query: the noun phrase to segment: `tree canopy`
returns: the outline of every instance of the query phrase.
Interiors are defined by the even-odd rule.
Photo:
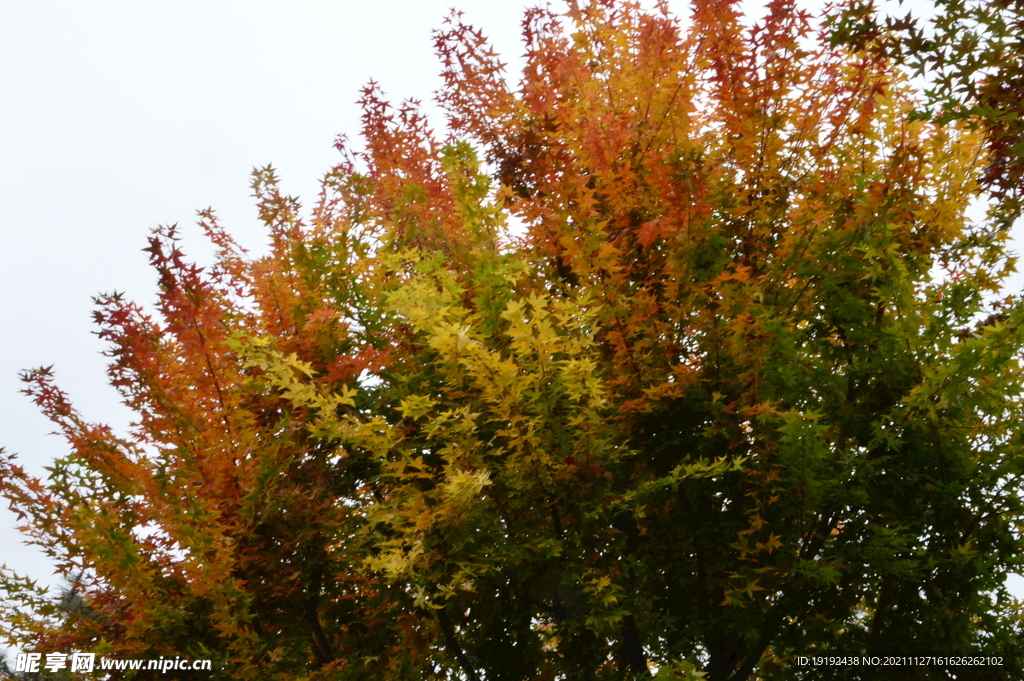
[[[944,123],[953,120],[985,125],[989,160],[981,181],[991,192],[999,210],[996,216],[1007,225],[1020,217],[1024,204],[1024,110],[1019,93],[1024,86],[1024,3],[1020,0],[934,0],[933,12],[909,11],[903,16],[887,14],[872,0],[856,0],[833,6],[833,42],[875,51],[928,81],[927,96],[916,113]]]
[[[71,449],[43,481],[25,474],[11,454],[0,458],[0,490],[72,584],[60,600],[9,571],[3,573],[2,631],[27,649],[89,651],[121,658],[212,658],[216,678],[516,681],[705,678],[712,681],[861,678],[862,670],[798,667],[794,656],[814,653],[1000,655],[1004,666],[975,669],[900,668],[897,679],[1023,678],[1022,612],[1003,584],[1022,565],[1021,302],[1000,290],[1013,265],[998,220],[970,220],[967,208],[982,195],[987,160],[985,126],[913,118],[920,96],[883,54],[835,47],[806,10],[777,0],[750,26],[729,0],[696,0],[687,21],[620,0],[593,0],[525,14],[523,78],[513,84],[482,34],[453,14],[436,36],[447,128],[436,133],[415,104],[390,105],[374,85],[363,91],[362,146],[339,142],[342,158],[308,212],[279,190],[271,167],[254,173],[253,190],[270,239],[267,253],[250,257],[207,210],[199,223],[218,251],[205,269],[185,258],[174,227],[156,230],[147,251],[160,283],[153,308],[111,294],[97,297],[96,321],[109,346],[109,378],[136,416],[130,432],[119,434],[82,416],[46,368],[26,372],[27,391],[65,436]]]

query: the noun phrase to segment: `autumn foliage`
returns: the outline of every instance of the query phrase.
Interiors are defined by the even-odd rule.
[[[109,345],[110,377],[137,418],[125,435],[85,420],[44,369],[26,373],[29,394],[66,436],[71,451],[43,481],[25,475],[10,456],[0,459],[0,488],[24,520],[24,529],[74,583],[58,602],[5,572],[4,629],[29,649],[81,649],[123,658],[214,658],[215,678],[519,681],[703,677],[709,680],[858,678],[848,669],[799,668],[794,656],[834,651],[1002,655],[996,676],[901,676],[897,678],[1021,678],[1021,612],[1002,584],[1022,564],[1021,309],[1018,298],[998,298],[1010,267],[1004,232],[966,217],[986,164],[984,129],[907,120],[916,94],[878,55],[831,48],[806,11],[780,0],[749,28],[732,1],[698,0],[686,22],[618,0],[596,0],[525,15],[525,71],[514,85],[481,34],[453,15],[435,37],[446,83],[436,98],[449,118],[439,134],[413,104],[392,107],[372,85],[363,92],[362,146],[347,146],[308,214],[278,189],[272,169],[255,172],[253,187],[270,242],[266,254],[251,258],[206,211],[199,222],[217,249],[216,262],[204,269],[185,260],[173,227],[156,231],[147,250],[160,281],[157,304],[149,309],[114,295],[99,297],[96,321]]]

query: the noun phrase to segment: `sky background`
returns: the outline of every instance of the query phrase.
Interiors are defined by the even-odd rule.
[[[249,185],[253,167],[274,164],[285,191],[308,201],[317,195],[319,178],[341,159],[333,144],[340,133],[358,140],[360,89],[373,78],[395,102],[409,97],[428,101],[441,83],[431,33],[445,20],[453,0],[306,1],[176,0],[172,3],[109,1],[0,0],[0,447],[17,454],[25,467],[36,474],[67,449],[50,424],[20,391],[19,370],[53,364],[58,382],[89,421],[105,422],[122,431],[131,419],[115,391],[106,384],[104,346],[92,333],[92,297],[101,292],[124,291],[130,299],[149,304],[155,299],[156,279],[142,250],[152,227],[177,223],[183,228],[185,253],[207,263],[210,251],[195,223],[196,210],[210,206],[242,244],[258,252],[265,243]],[[519,23],[526,3],[461,0],[466,19],[485,28],[502,54],[518,55]],[[0,511],[0,562],[47,581],[51,570],[36,549],[23,546],[5,503]]]
[[[440,27],[452,3],[487,34],[514,71],[520,49],[519,28],[525,2],[502,0],[259,1],[219,0],[156,2],[53,0],[0,0],[0,444],[36,475],[66,448],[51,425],[20,392],[19,370],[53,364],[58,381],[88,420],[107,423],[122,432],[131,418],[106,380],[103,345],[92,333],[92,297],[101,292],[122,291],[138,302],[151,303],[157,285],[143,251],[150,228],[176,223],[183,227],[186,253],[206,263],[209,251],[194,225],[196,210],[211,206],[243,245],[258,251],[264,242],[249,188],[251,169],[271,163],[278,169],[284,191],[309,201],[316,195],[320,176],[340,159],[332,145],[338,134],[358,138],[360,89],[372,78],[395,102],[409,97],[427,101],[440,82],[430,31]],[[24,546],[13,529],[14,517],[0,508],[0,563],[49,582],[49,566],[36,549]],[[677,0],[669,4],[679,13],[686,4]],[[1024,579],[1013,590],[1024,595]]]

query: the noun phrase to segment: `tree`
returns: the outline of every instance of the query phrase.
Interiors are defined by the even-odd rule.
[[[732,1],[697,1],[685,32],[665,10],[597,0],[526,13],[524,78],[512,89],[485,38],[454,15],[436,36],[446,82],[437,99],[447,113],[449,136],[438,138],[413,103],[391,108],[373,85],[364,90],[363,152],[338,143],[345,160],[329,174],[308,220],[267,169],[256,172],[253,186],[272,245],[262,258],[245,255],[208,211],[200,222],[219,252],[207,271],[186,262],[172,228],[156,232],[148,250],[161,282],[155,315],[115,294],[98,298],[97,322],[110,345],[110,377],[139,418],[124,437],[82,419],[45,369],[27,372],[28,392],[65,433],[73,451],[41,482],[4,459],[2,487],[32,538],[78,579],[75,608],[60,607],[8,574],[7,632],[32,648],[88,648],[109,656],[213,658],[222,678],[545,679],[705,678],[711,680],[861,678],[862,669],[799,667],[795,655],[838,651],[999,655],[1005,665],[983,669],[984,678],[1019,678],[1024,668],[1019,607],[1004,590],[1004,577],[1021,565],[1021,304],[996,295],[1012,266],[1003,231],[964,216],[985,172],[983,130],[908,119],[916,93],[883,58],[836,49],[795,4],[776,0],[749,30]],[[914,667],[897,678],[981,678],[975,669]]]

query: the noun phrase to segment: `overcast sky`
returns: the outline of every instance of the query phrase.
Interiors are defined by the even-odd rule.
[[[519,0],[419,0],[335,1],[177,0],[168,3],[97,0],[0,0],[0,443],[35,473],[66,450],[49,423],[19,391],[18,370],[53,364],[59,382],[87,418],[123,429],[129,419],[115,392],[106,385],[101,343],[91,334],[92,295],[124,290],[129,298],[148,303],[154,299],[155,281],[142,251],[150,228],[175,222],[185,227],[186,250],[203,260],[204,248],[193,225],[197,209],[212,206],[242,243],[257,249],[263,243],[248,185],[253,166],[276,165],[286,192],[308,199],[316,195],[318,178],[339,159],[331,144],[340,133],[357,136],[359,89],[373,78],[395,101],[409,97],[427,100],[440,83],[430,35],[455,4],[486,33],[514,66],[519,50],[519,22],[526,3]],[[50,571],[36,550],[24,547],[12,529],[13,515],[0,510],[0,562],[47,582]]]
[[[301,1],[206,0],[173,2],[0,0],[0,444],[36,473],[66,449],[63,442],[20,390],[19,370],[53,364],[59,382],[87,418],[123,428],[130,418],[105,380],[103,346],[91,333],[92,295],[125,290],[131,299],[152,302],[156,283],[142,250],[151,227],[178,222],[185,230],[187,252],[203,257],[203,242],[194,226],[196,209],[212,206],[242,243],[258,249],[263,241],[249,187],[252,167],[272,164],[279,169],[285,191],[303,197],[315,197],[320,176],[340,159],[332,144],[340,133],[358,133],[360,88],[373,78],[393,99],[428,99],[440,83],[430,32],[441,25],[453,0]],[[466,19],[484,27],[503,53],[518,54],[519,21],[526,3],[461,0]],[[46,580],[50,569],[12,530],[13,517],[5,508],[0,513],[0,562]]]

